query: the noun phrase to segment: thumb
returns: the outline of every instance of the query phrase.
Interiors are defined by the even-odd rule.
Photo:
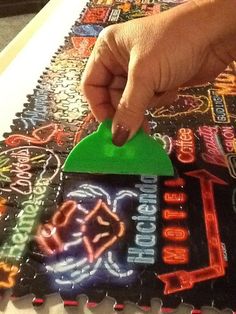
[[[154,85],[150,81],[150,75],[145,75],[146,70],[145,68],[143,72],[143,67],[137,64],[133,66],[130,62],[129,66],[127,82],[119,104],[117,108],[116,112],[113,118],[112,129],[112,140],[114,144],[118,146],[122,146],[127,141],[136,133],[143,123],[145,111],[149,104],[154,92],[151,86]]]

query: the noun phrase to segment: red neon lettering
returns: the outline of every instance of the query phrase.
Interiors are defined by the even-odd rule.
[[[178,160],[183,163],[191,163],[195,161],[195,152],[194,135],[192,130],[188,128],[180,128],[177,134],[177,141],[175,142],[176,146],[177,156]]]
[[[181,210],[165,209],[164,211],[163,209],[162,216],[164,220],[175,220],[179,219],[177,220],[185,219],[187,218],[187,214],[186,212]]]
[[[221,155],[223,156],[218,155],[214,155],[206,153],[202,153],[201,156],[202,154],[202,159],[207,163],[213,164],[219,166],[226,167],[227,165],[226,159],[225,156]]]
[[[177,157],[180,162],[185,163],[193,163],[195,161],[195,157],[192,155],[192,151],[188,151],[186,150],[181,152],[180,152]]]
[[[222,127],[222,135],[224,138],[224,142],[226,150],[231,153],[234,152],[234,138],[235,136],[233,127],[229,127],[225,126],[226,127]]]
[[[227,185],[227,183],[205,170],[196,170],[185,174],[199,179],[201,190],[204,216],[209,256],[209,266],[191,271],[186,271],[182,270],[170,273],[159,275],[158,277],[165,285],[164,294],[168,294],[192,288],[195,283],[204,281],[224,276],[225,272],[225,264],[222,249],[217,217],[215,206],[214,198],[213,183],[224,185]]]
[[[170,187],[184,187],[185,185],[185,180],[183,178],[179,177],[179,178],[169,180],[165,180],[164,183],[165,186]]]
[[[162,253],[163,261],[167,264],[173,265],[182,264],[187,264],[189,261],[189,249],[181,246],[165,246],[162,251]]]
[[[225,126],[226,127],[222,127],[222,134],[224,137],[224,138],[233,140],[235,135],[234,132],[234,130],[232,126],[229,127]]]
[[[227,165],[225,157],[219,144],[220,142],[218,136],[218,129],[217,127],[205,126],[201,126],[203,127],[199,127],[198,131],[200,136],[202,136],[205,146],[205,151],[207,151],[201,154],[204,161],[208,163],[226,167]]]
[[[164,200],[166,203],[175,204],[181,204],[185,203],[187,199],[187,195],[185,193],[179,192],[180,193],[175,192],[171,193],[173,192],[165,192],[163,198],[164,196]]]
[[[162,234],[165,239],[172,241],[177,241],[177,242],[181,241],[185,241],[188,237],[188,230],[185,228],[180,227],[176,227],[172,226],[174,227],[169,227],[163,228]]]

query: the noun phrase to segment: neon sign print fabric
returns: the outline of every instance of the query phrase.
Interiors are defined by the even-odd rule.
[[[147,113],[152,138],[161,141],[175,168],[175,177],[105,175],[62,173],[61,168],[69,152],[81,139],[97,129],[97,123],[88,108],[86,101],[78,89],[80,78],[97,37],[102,29],[108,25],[161,12],[184,1],[136,0],[132,1],[114,0],[91,0],[82,14],[75,22],[64,44],[55,55],[49,67],[43,73],[36,87],[21,113],[17,113],[12,126],[12,132],[4,135],[0,150],[0,291],[2,295],[9,288],[15,298],[31,294],[35,295],[34,304],[41,304],[49,294],[59,293],[66,304],[75,304],[78,295],[86,294],[91,302],[98,303],[108,294],[117,300],[116,310],[121,309],[125,301],[130,300],[148,308],[151,298],[157,297],[162,299],[165,307],[176,307],[181,301],[192,304],[196,307],[213,304],[220,309],[229,308],[236,310],[236,235],[235,231],[236,217],[235,161],[236,155],[235,123],[236,119],[236,63],[232,64],[211,84],[180,90],[178,97],[170,107],[163,106]]]

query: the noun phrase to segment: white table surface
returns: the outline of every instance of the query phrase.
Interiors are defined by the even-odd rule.
[[[9,127],[11,122],[14,117],[16,112],[21,112],[23,108],[23,104],[27,101],[26,94],[32,94],[33,88],[37,85],[37,81],[45,68],[45,67],[49,65],[52,56],[57,51],[58,47],[64,43],[64,37],[69,33],[70,29],[74,22],[79,16],[87,1],[85,0],[51,0],[48,8],[53,7],[53,11],[47,18],[43,25],[39,26],[22,50],[18,52],[16,56],[1,74],[1,68],[8,54],[15,49],[15,43],[18,39],[22,40],[22,36],[24,40],[25,28],[0,54],[0,113],[1,111],[0,136],[5,132],[11,131]],[[26,28],[30,29],[32,23],[34,26],[34,20],[37,20],[37,15]],[[47,8],[44,8],[45,14],[47,16]]]

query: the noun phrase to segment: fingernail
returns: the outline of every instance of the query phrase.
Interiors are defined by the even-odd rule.
[[[124,145],[128,138],[130,133],[129,129],[125,127],[118,124],[115,129],[115,131],[113,135],[112,140],[113,144],[117,146],[121,146]]]

